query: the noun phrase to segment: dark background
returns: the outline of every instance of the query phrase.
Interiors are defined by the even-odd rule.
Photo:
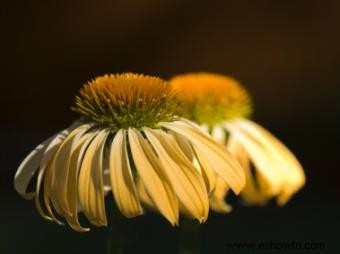
[[[285,207],[279,208],[272,204],[264,208],[245,208],[235,201],[233,214],[222,216],[211,213],[209,220],[202,228],[201,243],[203,253],[240,253],[226,248],[226,242],[321,242],[325,244],[325,251],[305,251],[291,250],[292,253],[337,253],[340,249],[339,158],[340,102],[340,1],[228,1],[134,1],[31,1],[3,1],[1,8],[2,79],[1,84],[1,123],[0,127],[1,147],[0,196],[1,200],[0,253],[105,253],[109,229],[93,229],[90,233],[82,234],[74,232],[67,227],[61,227],[43,220],[35,210],[34,204],[20,198],[13,190],[13,177],[17,167],[26,154],[44,139],[68,125],[77,115],[69,109],[78,90],[84,82],[98,75],[129,71],[161,76],[166,79],[173,75],[193,71],[208,71],[231,75],[241,81],[253,95],[256,107],[255,120],[273,132],[291,148],[303,164],[307,177],[307,185]],[[143,217],[127,222],[129,253],[175,253],[179,229],[173,229],[160,217],[148,214]],[[268,250],[261,253],[287,252]]]

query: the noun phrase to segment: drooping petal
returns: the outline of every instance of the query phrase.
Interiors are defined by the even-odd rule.
[[[19,166],[16,172],[14,179],[14,186],[16,190],[23,198],[28,199],[32,199],[34,196],[34,192],[27,192],[27,188],[32,178],[36,172],[39,168],[41,161],[48,146],[53,140],[58,139],[65,136],[74,129],[78,125],[74,124],[71,126],[47,139],[36,147],[33,151],[29,153]]]
[[[225,145],[226,143],[226,133],[225,129],[221,126],[215,126],[212,130],[211,135],[214,139],[215,140],[219,142],[220,144]]]
[[[193,148],[195,156],[193,160],[194,165],[198,168],[202,175],[208,192],[210,194],[214,192],[216,185],[216,180],[218,176],[217,175],[210,163],[206,161],[204,155],[203,155],[201,150],[194,146]]]
[[[265,177],[263,175],[260,171],[256,172],[255,176],[252,174],[250,170],[247,173],[247,182],[246,186],[242,192],[241,191],[241,196],[244,204],[249,205],[265,205],[273,196],[272,192],[267,190],[270,190],[271,186],[271,182]]]
[[[225,125],[230,134],[232,136],[242,145],[248,154],[256,169],[263,177],[267,179],[270,184],[267,187],[266,192],[272,196],[277,195],[280,191],[282,180],[281,176],[277,169],[277,166],[275,162],[268,152],[268,151],[264,150],[263,147],[252,138],[241,130],[235,123],[229,123]]]
[[[192,143],[195,150],[199,153],[199,157],[211,168],[219,175],[223,178],[233,191],[237,194],[241,191],[245,184],[245,176],[243,170],[238,163],[231,155],[226,149],[226,148],[212,140],[209,136],[201,132],[195,125],[188,121],[181,119],[183,120],[170,123],[166,122],[160,124],[164,127],[171,130],[176,132],[186,138]]]
[[[216,181],[216,174],[210,166],[206,164],[204,164],[205,162],[200,159],[199,154],[188,140],[183,136],[172,131],[169,131],[169,135],[170,134],[174,137],[177,144],[180,148],[181,150],[193,164],[198,172],[202,175],[206,186],[206,188],[209,194],[214,192]]]
[[[242,120],[239,120],[239,124],[250,133],[260,141],[265,147],[272,148],[271,151],[280,162],[281,163],[285,163],[285,167],[284,171],[287,171],[287,168],[290,169],[289,172],[285,172],[285,174],[289,179],[292,184],[297,184],[300,188],[305,182],[305,175],[302,166],[292,152],[280,141],[265,129],[259,125],[251,121],[246,119]]]
[[[59,147],[54,156],[52,163],[54,163],[54,170],[51,174],[50,193],[52,202],[56,203],[60,210],[62,216],[66,217],[70,214],[70,210],[67,197],[67,187],[69,179],[70,163],[71,156],[78,144],[79,140],[83,135],[90,127],[90,125],[84,125],[77,128],[70,133]]]
[[[193,164],[198,172],[202,175],[209,195],[214,192],[216,181],[216,174],[210,166],[206,164],[204,164],[205,161],[200,160],[199,155],[195,150],[190,142],[183,136],[172,131],[169,131],[169,135],[170,134],[174,137],[177,144],[180,148],[180,149],[187,157]]]
[[[43,196],[44,204],[47,211],[48,216],[54,221],[60,224],[64,224],[56,218],[54,214],[54,210],[58,214],[64,217],[66,216],[66,211],[65,213],[57,200],[57,196],[58,190],[55,190],[54,187],[57,183],[65,181],[67,179],[60,179],[56,177],[56,173],[59,172],[59,168],[56,167],[56,155],[58,155],[58,151],[66,145],[67,147],[71,147],[74,136],[80,131],[84,129],[84,126],[80,126],[75,129],[69,133],[65,140],[63,140],[56,151],[51,158],[51,160],[46,163],[46,168],[42,168],[41,175],[39,171],[38,181],[40,181],[39,178],[43,176],[43,188],[44,186]],[[69,157],[69,153],[65,156]]]
[[[229,186],[219,177],[217,177],[215,190],[212,195],[210,199],[210,205],[211,209],[217,212],[226,213],[231,212],[232,208],[225,200],[227,195],[229,191]],[[248,171],[250,171],[249,164],[249,159],[247,154],[239,143],[235,140],[233,136],[229,136],[227,144],[227,147],[230,152],[238,161],[242,167],[245,171],[246,179],[246,183],[240,194],[242,196],[245,192],[245,191],[248,186],[249,182],[248,175]],[[226,144],[226,139],[225,130],[218,129],[218,131],[212,134],[215,140],[219,136],[221,139],[224,138],[224,141],[221,140],[220,143]],[[223,132],[225,136],[221,136]],[[219,133],[218,135],[215,133]]]
[[[23,198],[27,199],[31,199],[33,198],[35,193],[33,192],[26,192],[28,186],[36,171],[38,170],[40,162],[45,150],[48,145],[55,137],[55,135],[46,140],[42,143],[37,146],[22,162],[19,167],[15,175],[14,182],[14,186],[16,190]]]
[[[129,218],[137,216],[142,214],[143,210],[140,204],[132,174],[129,160],[128,156],[126,136],[126,130],[121,130],[116,133],[113,141],[112,141],[110,153],[110,162],[109,162],[112,192],[115,199],[117,205],[122,214]]]
[[[64,130],[64,131],[56,135],[53,139],[47,146],[45,150],[42,158],[40,162],[40,165],[37,180],[36,188],[35,201],[36,207],[38,211],[42,217],[49,220],[53,220],[52,216],[47,215],[41,206],[40,201],[40,197],[41,185],[44,179],[44,176],[47,168],[50,164],[55,153],[63,141],[66,137],[68,135],[69,131]]]
[[[172,136],[160,130],[155,130],[148,128],[142,128],[147,138],[150,142],[158,156],[162,164],[162,169],[169,180],[181,204],[191,217],[195,218],[202,222],[207,219],[209,210],[209,203],[207,194],[203,180],[199,173],[181,150]]]
[[[215,190],[214,190],[213,194],[210,199],[210,208],[215,211],[218,212],[223,213],[227,213],[231,212],[232,208],[229,204],[226,203],[225,198],[228,192],[229,188],[225,181],[222,178],[218,177],[217,177]]]
[[[188,140],[182,137],[182,135],[179,135],[175,133],[177,132],[169,131],[169,134],[173,135],[177,143],[181,149],[181,150],[187,157],[191,162],[193,160],[195,155],[193,150],[192,146]]]
[[[107,226],[107,220],[105,212],[104,196],[103,173],[103,152],[106,139],[108,135],[108,130],[102,130],[93,140],[88,147],[83,159],[79,175],[79,183],[78,188],[79,196],[79,200],[84,213],[91,223],[98,226]]]
[[[98,133],[98,131],[92,131],[94,132],[89,132],[82,136],[74,149],[70,159],[70,165],[69,178],[67,187],[67,197],[69,206],[70,214],[65,218],[71,227],[75,230],[81,232],[85,232],[90,230],[81,226],[78,220],[78,208],[79,204],[78,193],[78,183],[79,173],[85,153],[89,145]]]
[[[250,159],[248,153],[234,135],[230,135],[227,146],[229,151],[235,156],[240,163],[242,167],[245,171],[246,179],[246,184],[240,195],[244,203],[248,205],[256,204],[257,205],[262,205],[266,203],[272,196],[272,192],[267,190],[271,189],[269,180],[260,172],[262,171],[257,171],[255,176],[251,170]]]
[[[227,142],[227,148],[230,152],[238,161],[243,169],[249,168],[250,166],[250,159],[248,154],[246,150],[245,150],[243,146],[234,136],[230,135]]]
[[[260,151],[267,156],[270,161],[272,166],[271,170],[277,172],[281,180],[281,189],[277,200],[280,205],[284,204],[289,199],[291,195],[304,185],[305,181],[305,176],[302,168],[295,156],[291,153],[287,147],[283,145],[280,141],[262,127],[251,121],[244,119],[239,119],[232,123],[232,127],[234,126],[243,134],[238,134],[248,141],[248,143],[253,143],[256,149]],[[253,159],[255,165],[255,155]]]
[[[157,207],[155,205],[152,200],[150,196],[147,192],[146,188],[140,177],[137,177],[136,180],[136,186],[138,194],[139,197],[144,206],[145,206],[149,209],[154,211],[158,211]]]
[[[150,145],[138,131],[134,129],[130,128],[128,131],[129,142],[134,163],[139,176],[143,182],[147,192],[152,200],[153,204],[157,207],[158,210],[168,221],[174,225],[178,223],[179,210],[178,207],[178,201],[166,175],[160,170],[161,167],[159,159],[156,156]]]

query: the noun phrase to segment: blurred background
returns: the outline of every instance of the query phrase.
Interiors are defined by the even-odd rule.
[[[255,103],[255,120],[271,131],[293,150],[304,166],[307,177],[307,185],[282,209],[273,204],[263,208],[245,208],[231,196],[235,211],[229,215],[219,215],[211,213],[208,222],[203,226],[200,241],[203,253],[249,253],[249,251],[228,250],[225,244],[229,242],[321,242],[325,244],[325,251],[289,251],[295,253],[339,253],[340,203],[339,170],[340,88],[340,2],[328,0],[276,1],[164,1],[134,1],[112,0],[108,1],[10,1],[2,3],[1,12],[2,75],[0,103],[2,109],[0,130],[1,146],[0,197],[2,201],[0,231],[0,253],[105,253],[110,229],[95,229],[85,234],[74,233],[70,228],[57,226],[40,218],[33,204],[20,198],[13,190],[13,177],[20,162],[38,143],[66,126],[78,116],[69,110],[76,93],[85,82],[99,75],[120,72],[134,72],[155,75],[167,79],[176,74],[195,71],[208,71],[230,75],[241,81],[253,95]],[[176,253],[179,229],[174,229],[159,216],[148,214],[143,217],[127,222],[128,236],[128,253]]]

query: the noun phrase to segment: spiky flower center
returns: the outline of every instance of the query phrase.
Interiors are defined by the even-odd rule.
[[[84,85],[76,99],[75,106],[71,108],[89,120],[101,126],[110,128],[114,131],[122,128],[126,129],[130,127],[140,128],[146,126],[155,128],[159,122],[166,121],[172,121],[178,104],[176,97],[171,87],[166,82],[161,79],[156,77],[140,75],[131,73],[126,73],[122,74],[114,74],[102,76],[95,79]]]
[[[180,108],[179,114],[201,124],[205,124],[212,126],[224,121],[239,117],[248,117],[252,112],[252,101],[247,91],[234,79],[221,75],[206,73],[191,73],[193,74],[180,75],[175,77],[170,80],[170,84],[178,94],[179,98],[183,103],[184,106]]]

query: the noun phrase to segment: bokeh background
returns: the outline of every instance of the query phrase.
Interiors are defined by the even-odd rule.
[[[33,203],[21,199],[13,190],[13,177],[17,167],[26,154],[44,139],[68,125],[77,115],[69,110],[75,95],[82,84],[98,75],[129,71],[161,76],[166,79],[176,74],[194,71],[209,71],[230,75],[241,81],[253,95],[256,107],[254,119],[274,133],[290,147],[301,161],[307,174],[307,185],[282,209],[273,204],[263,208],[245,208],[231,196],[234,207],[233,213],[226,216],[211,213],[209,220],[202,228],[201,239],[202,253],[253,253],[257,252],[229,250],[225,246],[227,242],[299,242],[323,242],[326,249],[322,251],[289,251],[293,253],[339,253],[340,225],[339,183],[340,80],[340,2],[328,0],[276,1],[132,1],[117,0],[105,1],[64,1],[10,1],[1,3],[1,32],[2,56],[1,67],[2,77],[0,94],[1,122],[0,129],[1,145],[0,196],[1,200],[0,253],[105,253],[110,229],[95,229],[85,234],[74,233],[69,227],[59,227],[40,218],[36,211]],[[179,230],[172,228],[160,217],[149,213],[144,217],[126,222],[128,253],[175,253]],[[261,253],[281,252],[269,250]]]

